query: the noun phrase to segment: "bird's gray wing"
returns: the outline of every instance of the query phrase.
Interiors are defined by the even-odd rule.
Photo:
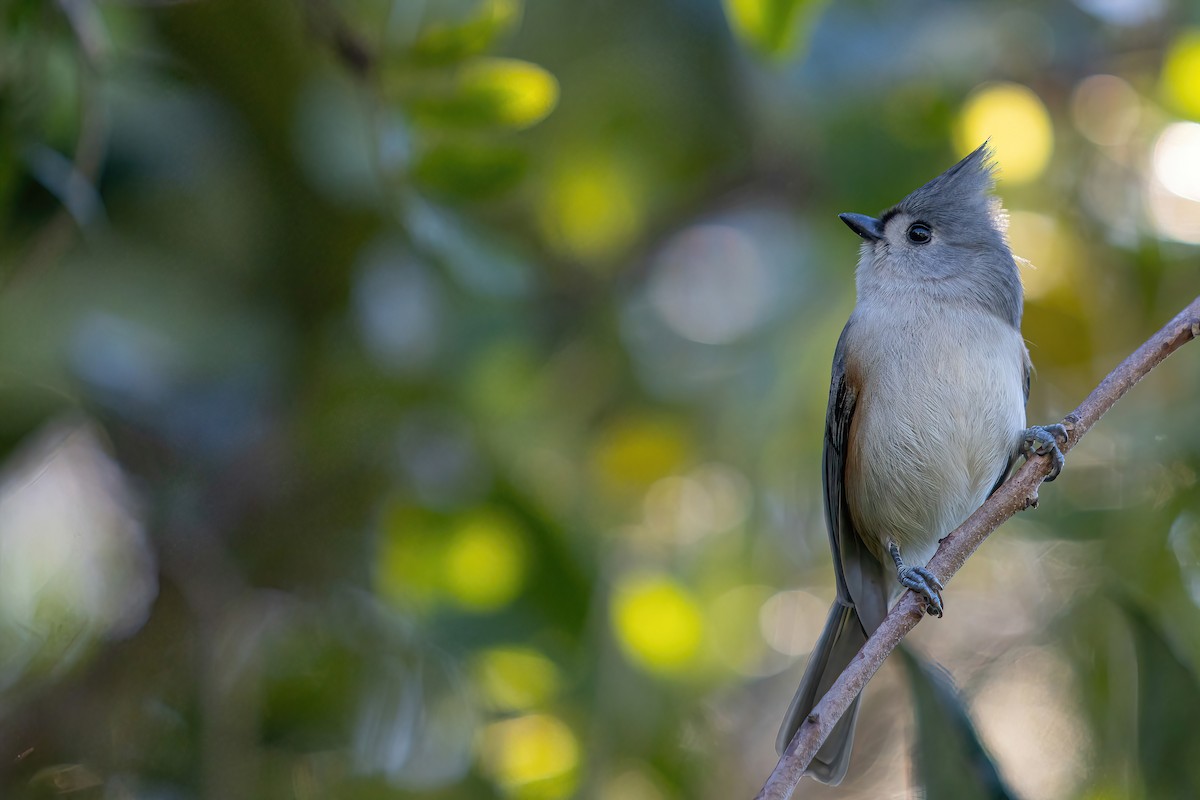
[[[803,676],[780,729],[776,744],[778,752],[783,753],[810,712],[880,624],[887,611],[888,590],[878,561],[868,550],[854,528],[846,501],[844,475],[853,416],[858,403],[858,389],[847,376],[846,332],[851,329],[852,321],[843,332],[835,352],[827,414],[823,453],[823,481],[825,514],[835,570],[837,596],[823,630],[811,654]],[[848,767],[859,703],[857,699],[846,714],[842,717],[805,771],[823,782],[835,785],[843,779]]]
[[[875,630],[886,614],[889,589],[880,563],[867,547],[854,526],[847,503],[845,488],[845,469],[853,416],[858,405],[858,388],[847,377],[847,333],[851,328],[852,320],[843,331],[835,351],[827,411],[823,458],[824,507],[835,572],[838,603],[856,608],[867,635]]]
[[[1024,398],[1026,405],[1028,402],[1031,386],[1032,364],[1027,352],[1026,354],[1024,364]]]

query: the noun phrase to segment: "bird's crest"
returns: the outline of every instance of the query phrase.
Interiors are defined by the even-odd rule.
[[[917,217],[932,218],[948,215],[957,217],[966,214],[978,213],[994,218],[996,206],[990,195],[995,183],[995,167],[989,142],[983,144],[946,171],[911,193],[897,205],[897,209],[911,214]]]

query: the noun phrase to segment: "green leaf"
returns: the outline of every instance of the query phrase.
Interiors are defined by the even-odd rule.
[[[477,199],[495,195],[511,187],[526,173],[527,159],[523,151],[510,146],[465,141],[442,143],[431,148],[419,157],[411,172],[414,181],[434,195],[459,199]]]
[[[824,3],[820,0],[724,0],[725,11],[731,28],[740,40],[762,56],[774,59],[781,59],[792,55],[800,38],[801,29],[808,27]]]
[[[1126,600],[1120,604],[1129,620],[1138,661],[1137,745],[1142,775],[1148,797],[1193,797],[1200,782],[1200,738],[1196,734],[1196,722],[1200,717],[1200,684],[1193,669],[1178,656],[1157,625],[1146,613]]]
[[[412,62],[421,65],[441,65],[455,63],[472,56],[485,52],[499,36],[513,28],[520,18],[522,7],[521,0],[483,0],[468,18],[455,21],[439,21],[431,23],[420,33],[407,54]]]
[[[479,58],[458,69],[449,84],[438,86],[430,82],[409,97],[406,104],[416,123],[443,127],[524,129],[544,119],[557,104],[559,89],[557,81],[551,73],[536,65],[515,59]]]
[[[903,645],[899,650],[906,665],[915,706],[917,729],[915,741],[915,760],[918,774],[923,782],[925,800],[1011,800],[1014,796],[1005,785],[972,723],[966,709],[965,703],[949,676],[937,666],[923,660]]]

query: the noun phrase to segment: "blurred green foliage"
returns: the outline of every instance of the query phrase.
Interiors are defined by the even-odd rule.
[[[600,798],[608,800],[751,797],[774,764],[773,736],[833,593],[819,494],[821,437],[831,351],[852,303],[856,243],[834,215],[883,209],[990,135],[1028,296],[1024,329],[1036,368],[1030,420],[1058,420],[1122,357],[1200,291],[1200,90],[1197,10],[1171,0],[994,4],[787,0],[191,0],[9,0],[0,6],[0,757],[0,796],[18,798]],[[988,767],[969,778],[948,751],[992,755],[1002,784],[1021,798],[1183,797],[1195,794],[1200,650],[1200,366],[1187,347],[1132,392],[1079,447],[1037,511],[1008,523],[949,588],[947,618],[920,626],[912,644],[952,673],[982,742],[975,745],[939,671],[886,668],[866,692],[851,776],[837,791],[805,782],[798,797],[973,796],[962,780],[1000,786]]]

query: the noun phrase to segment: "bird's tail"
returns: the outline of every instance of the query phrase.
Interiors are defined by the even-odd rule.
[[[867,635],[855,609],[835,600],[822,633],[814,647],[798,689],[785,717],[777,738],[776,749],[781,755],[801,725],[821,698],[866,642]],[[848,768],[860,698],[858,697],[837,724],[805,772],[824,784],[838,785],[844,777]]]

